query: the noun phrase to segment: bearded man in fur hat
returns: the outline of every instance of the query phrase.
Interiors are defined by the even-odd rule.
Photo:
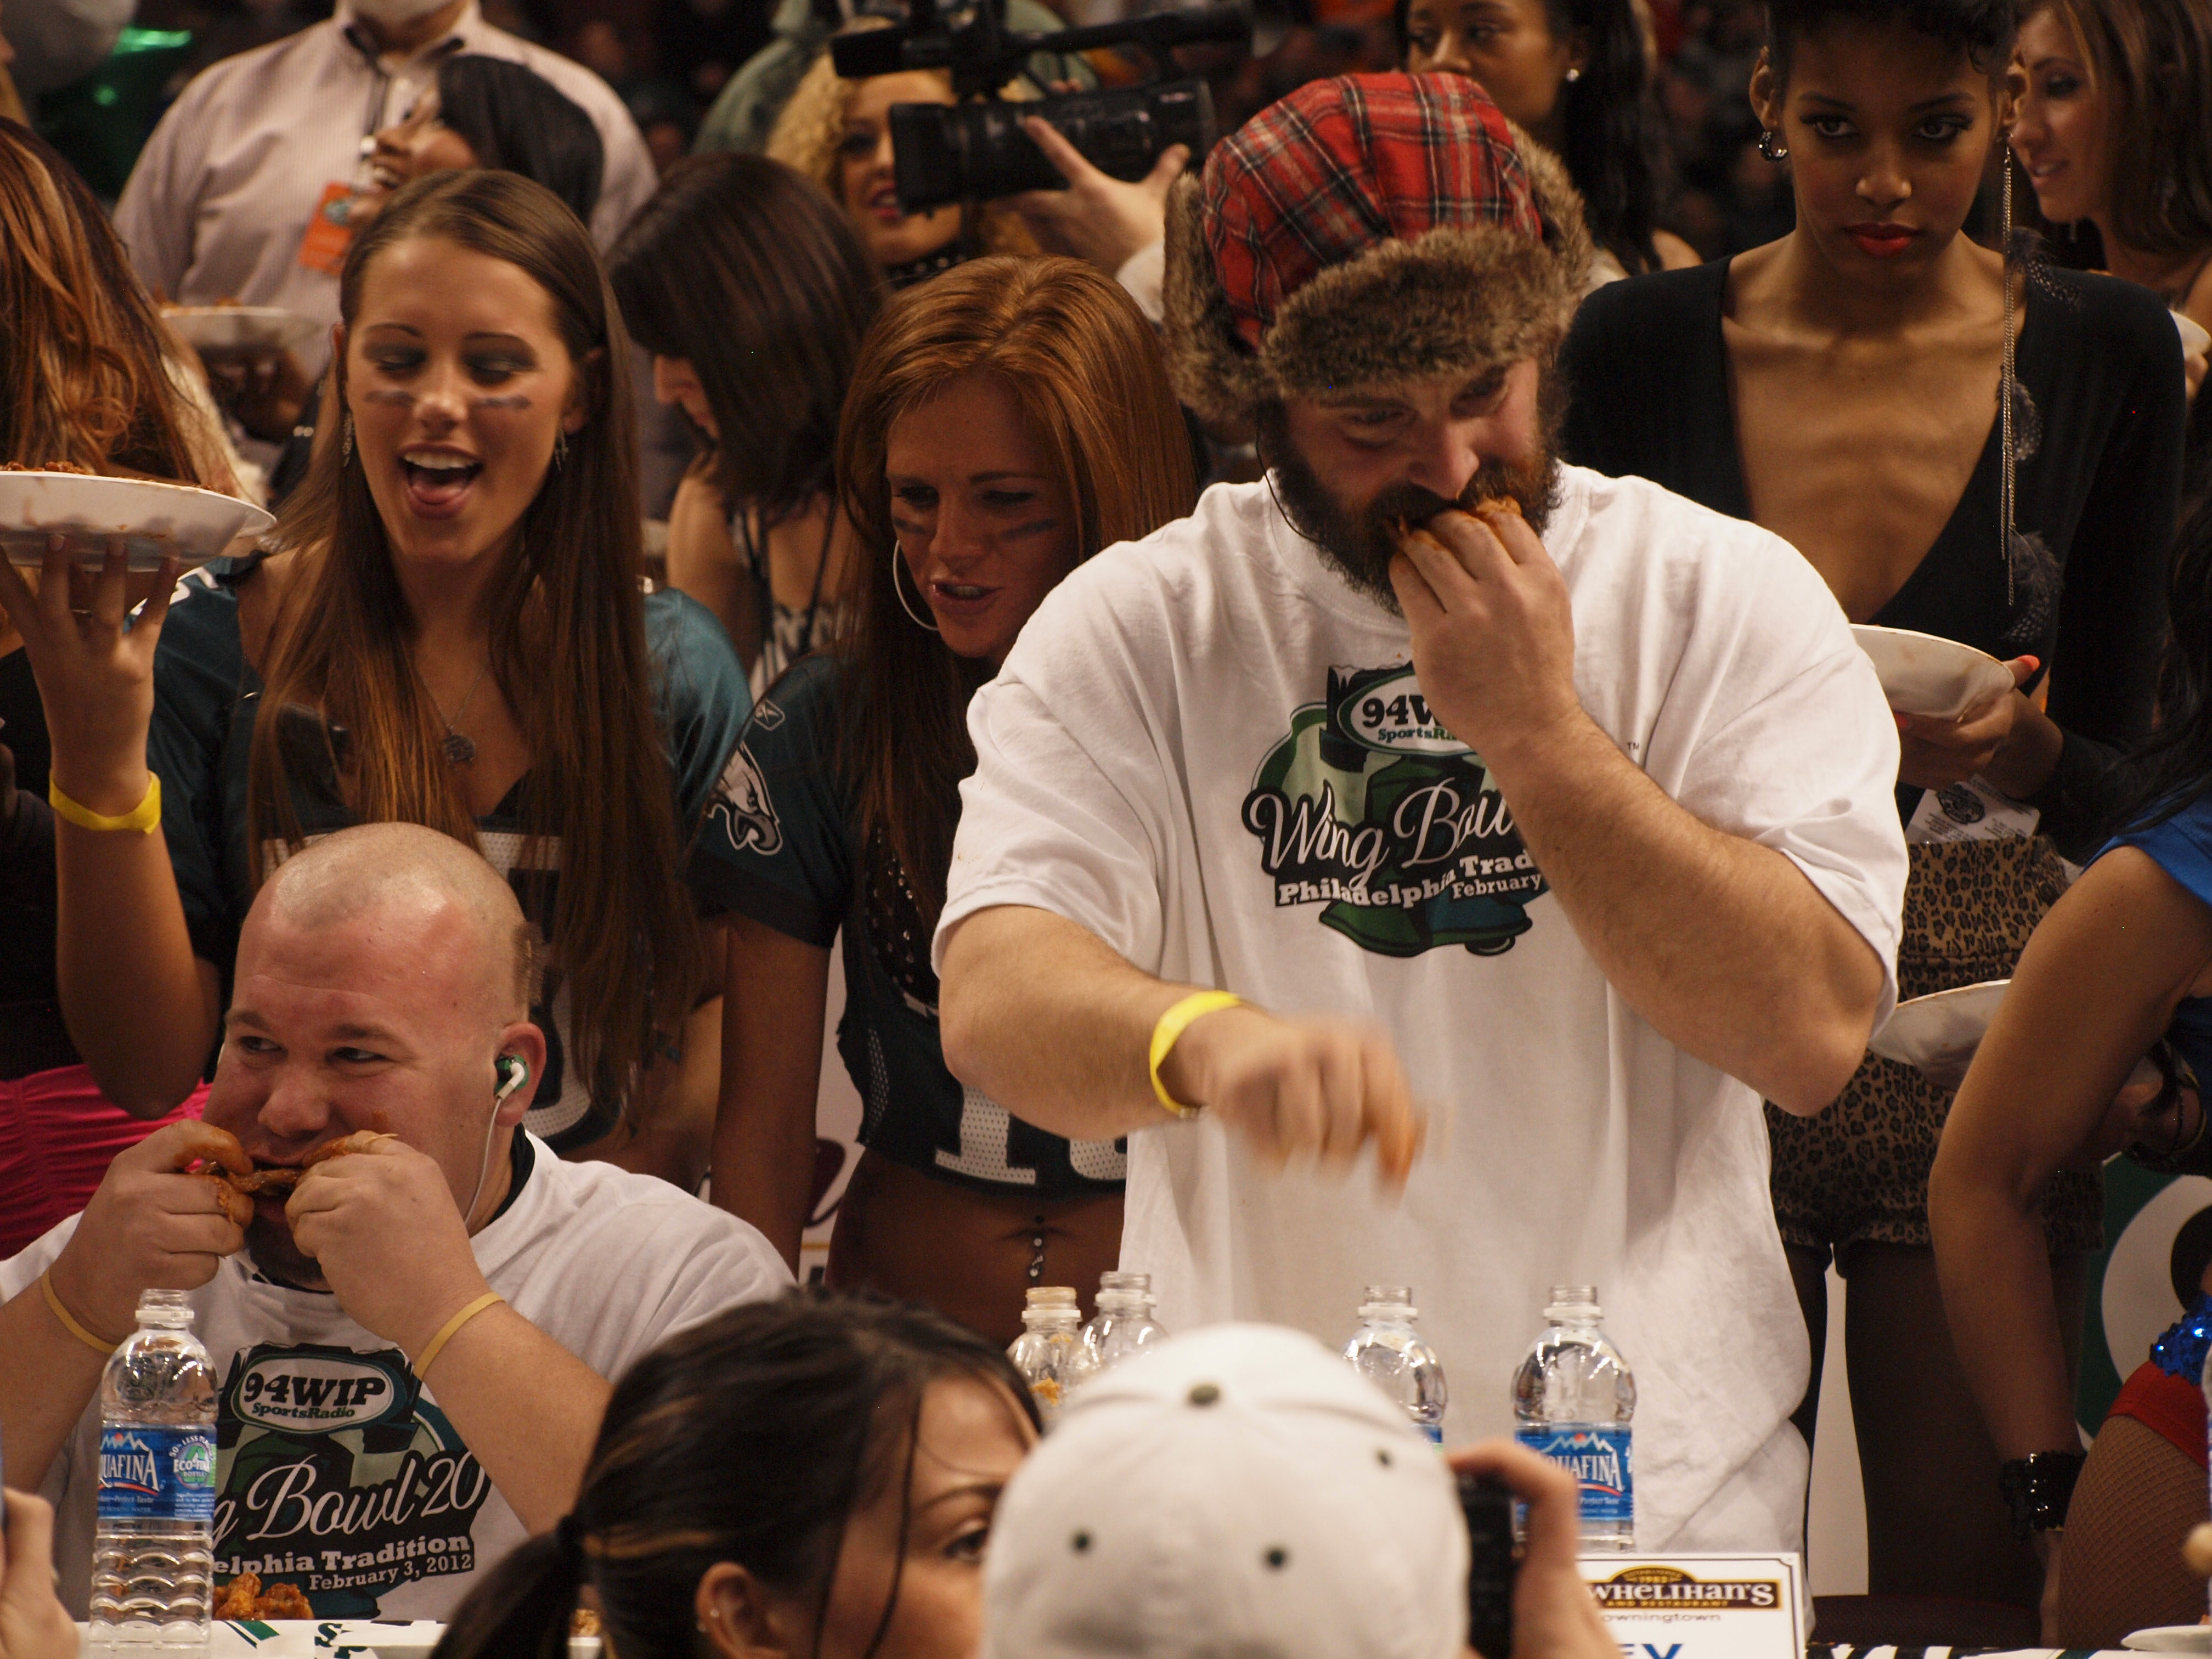
[[[1778,1548],[1799,1540],[1808,1456],[1788,1418],[1805,1389],[1808,1345],[1770,1209],[1761,1096],[1808,1115],[1838,1094],[1890,1006],[1906,861],[1893,798],[1897,731],[1874,672],[1821,580],[1785,542],[1656,488],[1557,464],[1555,354],[1591,253],[1565,170],[1461,77],[1389,74],[1313,82],[1259,114],[1176,188],[1168,212],[1167,337],[1180,395],[1206,418],[1254,422],[1270,471],[1263,483],[1209,489],[1190,518],[1103,553],[1054,588],[969,716],[975,749],[937,942],[946,1060],[971,1086],[1059,1134],[1129,1138],[1124,1267],[1150,1272],[1170,1330],[1231,1318],[1274,1321],[1343,1340],[1369,1285],[1407,1286],[1455,1389],[1450,1427],[1465,1438],[1510,1428],[1508,1382],[1555,1285],[1594,1285],[1639,1389],[1628,1482],[1643,1548]],[[1378,1182],[1340,1179],[1371,1146]]]

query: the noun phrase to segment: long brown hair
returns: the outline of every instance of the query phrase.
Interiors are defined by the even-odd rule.
[[[790,515],[830,487],[839,411],[862,337],[881,304],[881,279],[847,216],[818,185],[785,164],[750,153],[693,155],[672,167],[609,255],[610,275],[632,337],[656,356],[688,359],[699,377],[720,434],[714,450],[720,482],[731,503],[752,508],[768,526]]]
[[[103,212],[70,166],[27,128],[0,118],[0,460],[34,468],[61,461],[101,473],[120,468],[167,480],[230,489],[228,468],[190,441],[194,416],[167,373],[164,328]]]
[[[351,333],[368,270],[383,252],[407,239],[441,239],[519,267],[545,291],[591,413],[520,519],[512,554],[493,580],[489,669],[516,714],[530,750],[529,840],[560,836],[560,872],[549,966],[569,990],[579,1064],[596,1097],[626,1090],[657,1029],[673,1030],[698,981],[701,948],[691,908],[679,885],[677,803],[653,699],[653,667],[644,635],[627,337],[587,230],[547,188],[513,173],[489,170],[434,174],[403,188],[349,250],[340,276],[339,310]],[[415,629],[362,463],[338,438],[348,402],[344,356],[333,361],[314,457],[278,528],[299,562],[270,641],[263,708],[307,706],[349,730],[350,805],[362,821],[411,820],[476,846],[476,827],[441,748],[442,726],[412,662]],[[257,880],[265,843],[301,844],[278,720],[257,720],[250,759],[248,812]]]
[[[896,538],[884,467],[890,426],[968,374],[994,374],[1009,386],[1047,448],[1078,514],[1079,561],[1116,542],[1140,538],[1191,509],[1194,486],[1189,441],[1151,327],[1118,283],[1073,258],[990,257],[963,264],[893,298],[865,343],[846,403],[839,443],[839,491],[863,549],[852,633],[842,649],[849,689],[840,763],[857,791],[864,846],[883,842],[902,866],[928,923],[940,912],[957,810],[956,785],[975,763],[965,723],[966,701],[992,670],[957,657],[908,616],[895,585]]]
[[[2106,112],[2111,228],[2125,246],[2152,255],[2180,256],[2212,247],[2212,9],[2200,0],[2044,0],[2064,21],[2081,51]]]

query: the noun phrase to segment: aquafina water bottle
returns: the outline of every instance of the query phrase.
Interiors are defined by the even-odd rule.
[[[1418,1310],[1411,1304],[1409,1286],[1376,1285],[1366,1286],[1358,1314],[1361,1324],[1343,1351],[1346,1359],[1401,1405],[1413,1425],[1432,1442],[1440,1444],[1449,1395],[1441,1361],[1417,1330]]]
[[[1634,1518],[1631,1424],[1637,1395],[1629,1366],[1601,1331],[1602,1313],[1593,1286],[1554,1286],[1545,1315],[1548,1328],[1531,1345],[1512,1384],[1517,1435],[1522,1443],[1565,1466],[1580,1481],[1582,1547],[1586,1551],[1634,1549]]]
[[[89,1606],[88,1652],[98,1656],[143,1655],[155,1659],[207,1652],[210,1637],[213,1514],[216,1480],[216,1385],[208,1352],[191,1331],[191,1310],[181,1291],[147,1291],[138,1303],[137,1331],[110,1358],[101,1381],[97,1519]]]

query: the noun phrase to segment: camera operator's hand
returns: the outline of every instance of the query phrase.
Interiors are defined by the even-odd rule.
[[[1513,1599],[1513,1659],[1620,1659],[1620,1650],[1577,1566],[1580,1539],[1578,1486],[1573,1476],[1555,1462],[1502,1437],[1447,1454],[1447,1464],[1456,1474],[1494,1476],[1528,1506],[1526,1552],[1519,1569]]]
[[[1025,132],[1069,182],[1066,191],[1030,191],[1009,200],[1049,249],[1079,257],[1115,276],[1132,256],[1164,238],[1164,207],[1169,188],[1188,166],[1188,147],[1175,144],[1162,154],[1146,179],[1135,184],[1115,179],[1094,167],[1072,143],[1042,118],[1030,116],[1021,123]]]

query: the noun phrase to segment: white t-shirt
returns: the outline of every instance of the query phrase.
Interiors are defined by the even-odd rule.
[[[397,1347],[354,1323],[331,1295],[284,1287],[261,1278],[240,1252],[191,1297],[195,1331],[210,1352],[220,1388],[216,1553],[219,1581],[247,1571],[301,1588],[321,1618],[445,1618],[526,1533]],[[601,1163],[564,1163],[532,1137],[532,1165],[518,1196],[472,1239],[477,1260],[490,1286],[532,1323],[610,1381],[669,1334],[738,1304],[775,1297],[793,1282],[781,1258],[753,1227],[664,1182]],[[64,1600],[84,1617],[97,1490],[98,1401],[95,1396],[51,1470],[44,1490],[59,1510],[57,1553]],[[22,1293],[60,1253],[78,1221],[70,1217],[0,1267],[0,1302]]]
[[[1049,594],[969,717],[980,764],[967,783],[938,945],[963,917],[996,904],[1038,906],[1081,923],[1147,973],[1230,989],[1276,1010],[1369,1018],[1389,1030],[1415,1091],[1441,1121],[1401,1204],[1377,1199],[1370,1182],[1270,1174],[1206,1118],[1131,1135],[1123,1266],[1151,1272],[1170,1331],[1231,1319],[1278,1321],[1343,1342],[1367,1283],[1409,1284],[1454,1392],[1448,1430],[1458,1440],[1511,1431],[1509,1385],[1553,1284],[1595,1285],[1639,1388],[1633,1476],[1643,1547],[1780,1547],[1799,1538],[1807,1455],[1787,1419],[1808,1380],[1808,1346],[1769,1203],[1767,1144],[1758,1093],[1666,1042],[1613,991],[1544,887],[1480,760],[1436,725],[1415,682],[1405,623],[1350,586],[1283,520],[1265,483],[1209,489],[1192,517],[1090,561]],[[1668,793],[1710,824],[1784,853],[1892,965],[1907,866],[1893,795],[1899,738],[1875,674],[1821,580],[1784,541],[1638,480],[1566,468],[1545,541],[1571,591],[1581,703]]]

